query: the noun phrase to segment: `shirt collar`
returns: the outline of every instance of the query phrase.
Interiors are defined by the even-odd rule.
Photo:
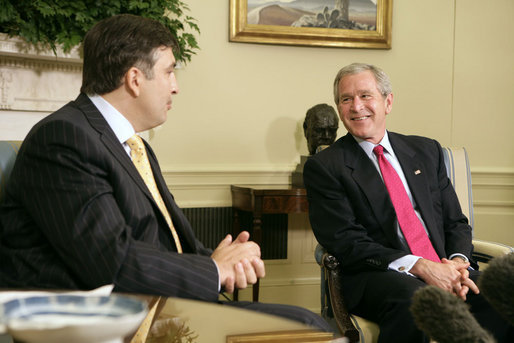
[[[390,154],[394,156],[394,151],[393,151],[391,143],[390,143],[387,130],[386,129],[384,136],[380,142],[378,143],[380,144],[375,144],[357,137],[352,135],[359,145],[364,151],[369,158],[374,158],[374,155],[373,150],[376,145],[382,145],[384,148],[385,152]]]
[[[135,130],[129,121],[115,108],[106,100],[99,95],[95,94],[93,95],[88,95],[89,98],[97,108],[113,131],[121,144],[125,143],[127,139],[131,137],[135,134]]]

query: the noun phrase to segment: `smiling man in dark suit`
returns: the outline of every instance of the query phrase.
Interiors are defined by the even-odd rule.
[[[462,212],[455,192],[447,176],[441,146],[434,140],[417,136],[406,136],[386,130],[386,117],[392,110],[393,96],[389,78],[382,70],[372,65],[356,63],[342,68],[334,80],[334,98],[339,114],[348,134],[308,160],[304,169],[304,182],[307,190],[311,225],[319,242],[341,261],[343,293],[347,306],[351,312],[378,323],[380,327],[379,342],[424,342],[428,340],[416,327],[409,310],[412,295],[416,289],[429,285],[437,286],[471,303],[478,320],[500,340],[504,339],[507,326],[482,298],[475,283],[479,275],[477,271],[468,269],[477,265],[471,260],[472,246],[471,228]]]
[[[154,154],[149,145],[134,134],[164,124],[178,88],[174,72],[176,63],[173,51],[178,48],[175,38],[163,25],[151,19],[130,15],[119,15],[99,21],[84,37],[83,83],[78,98],[36,124],[25,138],[18,155],[0,212],[0,287],[20,288],[91,289],[107,284],[114,284],[114,291],[181,297],[216,302],[221,289],[230,292],[256,282],[265,272],[258,245],[249,240],[249,233],[243,232],[234,241],[229,234],[214,251],[206,249],[194,235],[190,225],[167,188]],[[329,330],[328,326],[318,315],[294,306],[234,302],[233,305],[284,316]]]

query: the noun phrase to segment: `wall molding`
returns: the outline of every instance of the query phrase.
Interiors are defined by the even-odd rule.
[[[187,207],[208,207],[231,206],[230,185],[234,184],[243,185],[277,185],[291,183],[291,174],[297,166],[289,163],[283,165],[256,165],[252,166],[238,165],[211,166],[205,165],[191,165],[180,168],[164,169],[163,173],[166,183],[175,196],[180,206]],[[475,210],[479,207],[500,207],[514,210],[514,169],[480,169],[471,171],[472,177]]]
[[[35,63],[39,63],[45,61],[54,62],[58,62],[61,64],[75,65],[82,66],[82,60],[79,51],[79,47],[75,47],[68,53],[63,52],[62,48],[58,47],[55,54],[53,50],[46,48],[38,48],[31,44],[28,44],[25,40],[20,37],[15,36],[11,37],[4,33],[0,33],[0,56],[5,57],[12,57],[18,60],[30,60]]]
[[[260,280],[260,287],[266,288],[267,287],[288,287],[294,285],[310,285],[319,286],[320,282],[320,277],[321,276],[317,275],[312,277],[306,277],[284,278],[271,278],[266,277]]]
[[[472,183],[475,213],[496,211],[502,213],[514,213],[514,169],[500,168],[480,169],[472,170]]]
[[[472,167],[471,172],[473,187],[478,186],[488,186],[497,185],[510,187],[514,187],[514,169],[510,168],[487,168],[473,169]]]
[[[180,207],[214,207],[231,206],[231,202],[230,185],[273,185],[290,184],[291,174],[296,165],[286,165],[272,166],[266,165],[258,166],[228,165],[226,166],[185,166],[180,169],[163,169],[163,175],[166,183],[174,195]]]
[[[70,53],[64,54],[61,49],[57,49],[57,57],[51,49],[39,49],[27,43],[20,37],[10,37],[0,32],[0,139],[7,139],[22,140],[34,124],[45,116],[61,107],[76,97],[80,89],[82,73],[82,61],[79,55],[78,48],[73,49]]]

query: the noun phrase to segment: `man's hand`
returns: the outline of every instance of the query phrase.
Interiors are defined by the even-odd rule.
[[[264,264],[260,257],[261,255],[260,248],[256,243],[249,241],[249,232],[243,231],[238,236],[236,240],[232,241],[232,236],[228,235],[222,240],[211,256],[218,266],[219,271],[220,283],[228,293],[232,293],[236,289],[246,288],[248,284],[252,284],[256,283],[258,279],[265,276],[265,269]]]
[[[441,264],[424,259],[419,259],[413,267],[410,272],[424,280],[427,284],[436,286],[440,288],[456,295],[464,300],[466,299],[466,295],[470,289],[476,294],[480,293],[476,285],[469,277],[469,273],[467,270],[469,263],[459,259],[459,261],[443,259]]]
[[[440,261],[445,264],[452,264],[461,274],[461,285],[462,287],[460,293],[456,294],[464,300],[466,299],[466,295],[470,289],[476,294],[478,294],[479,290],[477,286],[473,281],[474,280],[469,279],[469,273],[468,269],[470,265],[470,263],[461,258],[457,256],[449,260],[444,258]]]

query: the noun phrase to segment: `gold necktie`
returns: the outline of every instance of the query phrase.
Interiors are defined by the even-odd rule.
[[[149,335],[151,328],[153,324],[157,319],[162,309],[166,303],[166,297],[154,297],[149,303],[149,310],[146,317],[142,322],[134,335],[129,343],[145,343]]]
[[[149,162],[144,144],[142,140],[138,135],[134,135],[126,141],[130,148],[132,161],[145,183],[166,220],[166,221],[169,226],[177,248],[178,253],[182,253],[182,249],[177,232],[174,227],[161,195],[157,188],[153,174]],[[156,297],[150,307],[150,310],[138,329],[131,341],[131,343],[145,343],[151,327],[158,316],[160,311],[166,302],[166,297]]]
[[[165,205],[161,195],[156,185],[155,181],[149,162],[144,144],[142,140],[138,135],[134,135],[126,141],[131,150],[131,157],[133,162],[148,188],[160,210],[164,216],[173,236],[177,249],[178,253],[182,253],[182,249],[177,232],[174,227],[168,211]]]

